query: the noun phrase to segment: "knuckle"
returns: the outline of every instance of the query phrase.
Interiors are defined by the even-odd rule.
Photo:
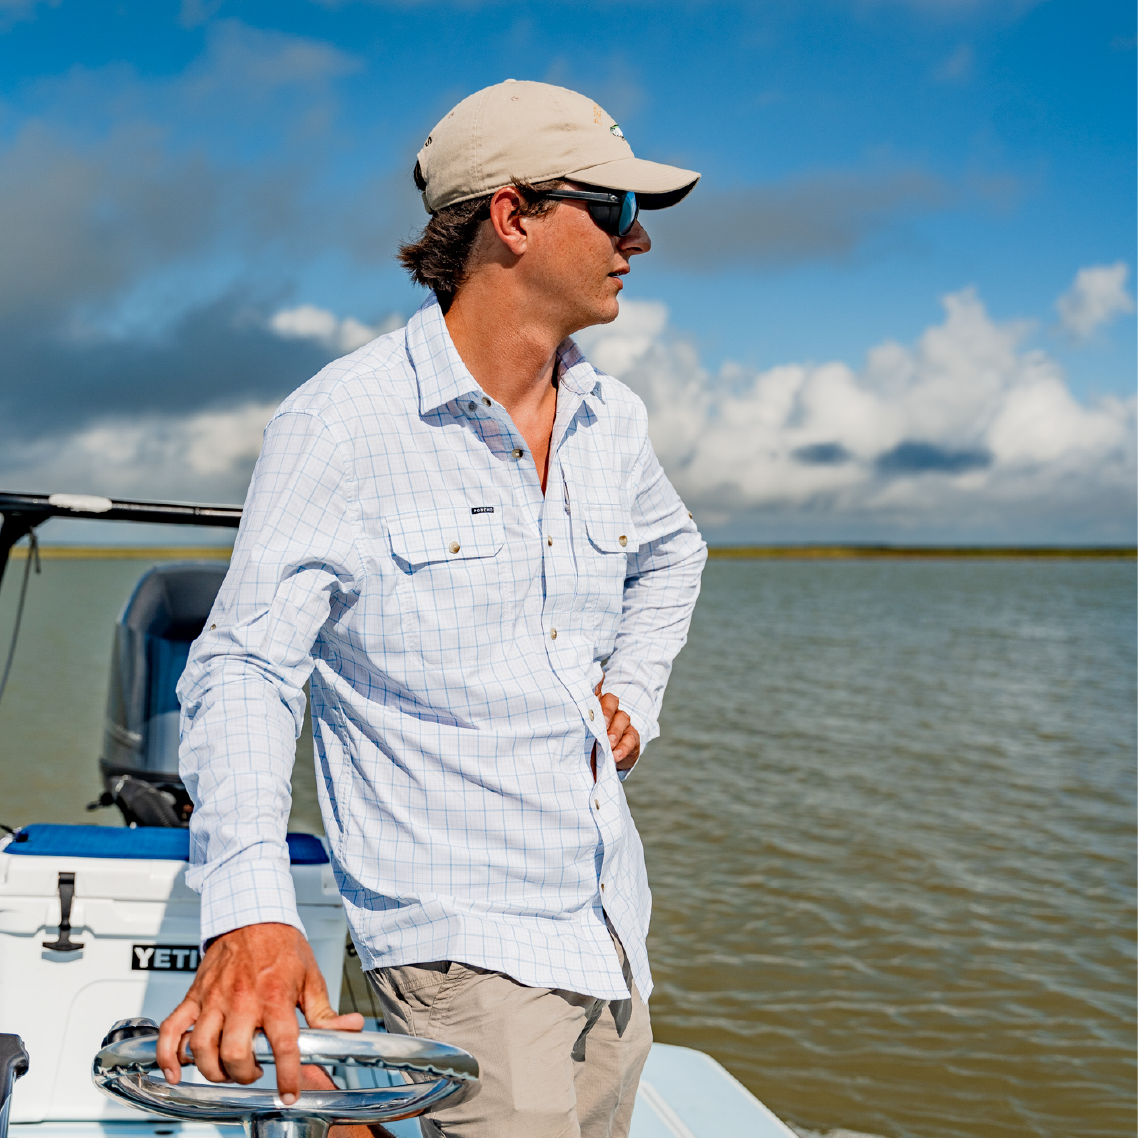
[[[297,1031],[287,1032],[279,1030],[269,1032],[269,1038],[274,1054],[278,1057],[291,1057],[299,1055],[299,1045]]]
[[[218,1050],[219,1057],[226,1065],[240,1063],[249,1057],[250,1051],[247,1041],[240,1039],[231,1039],[223,1037]]]

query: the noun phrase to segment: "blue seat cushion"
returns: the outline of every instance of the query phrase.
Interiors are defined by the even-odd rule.
[[[187,829],[152,827],[127,828],[79,825],[32,824],[23,828],[2,852],[13,855],[56,856],[126,859],[189,860],[189,833]],[[291,863],[295,865],[312,865],[327,864],[329,859],[321,841],[313,835],[304,833],[288,833],[287,840]]]

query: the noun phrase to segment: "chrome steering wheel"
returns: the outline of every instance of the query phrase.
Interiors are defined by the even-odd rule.
[[[275,1090],[254,1089],[228,1084],[170,1084],[149,1074],[157,1068],[156,1049],[159,1026],[146,1018],[116,1022],[93,1061],[93,1083],[107,1096],[162,1117],[187,1121],[243,1123],[250,1138],[325,1138],[330,1125],[379,1123],[415,1116],[444,1102],[458,1102],[478,1087],[478,1060],[462,1049],[422,1038],[383,1033],[358,1033],[302,1028],[298,1034],[302,1064],[373,1067],[406,1073],[420,1080],[397,1086],[368,1089],[303,1091],[294,1105],[283,1105]],[[262,1066],[274,1062],[271,1047],[262,1031],[254,1035],[254,1056]]]

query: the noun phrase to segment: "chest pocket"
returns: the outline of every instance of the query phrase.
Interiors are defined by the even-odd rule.
[[[619,502],[603,501],[588,501],[577,504],[577,511],[584,523],[585,538],[581,551],[582,586],[586,596],[585,612],[592,619],[600,643],[611,649],[622,611],[624,583],[627,573],[627,555],[637,551],[638,540],[627,508]]]
[[[490,512],[483,506],[474,514],[469,506],[401,514],[386,519],[393,559],[400,572],[398,591],[405,648],[421,655],[427,663],[445,668],[466,670],[501,656],[505,640],[505,627],[513,608],[513,583],[503,555],[506,531],[500,504]]]

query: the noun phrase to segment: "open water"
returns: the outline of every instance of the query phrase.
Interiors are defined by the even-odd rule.
[[[808,1132],[844,1128],[901,1138],[1134,1135],[1136,565],[1128,561],[934,560],[711,562],[688,646],[677,663],[663,715],[663,738],[651,745],[626,789],[643,836],[656,900],[650,945],[658,986],[651,1005],[657,1038],[710,1051],[783,1118]],[[112,622],[145,562],[48,560],[32,585],[13,679],[0,711],[0,822],[117,820],[83,810],[98,791],[96,771]],[[293,827],[319,829],[310,767],[302,755],[296,785]],[[21,563],[13,563],[0,600],[0,641],[6,646]]]

